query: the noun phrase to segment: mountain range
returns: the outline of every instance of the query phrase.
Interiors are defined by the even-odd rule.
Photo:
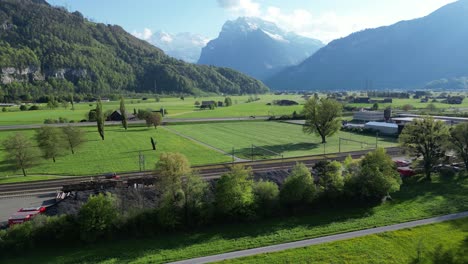
[[[267,92],[268,88],[261,82],[232,69],[190,64],[171,57],[149,43],[141,40],[128,33],[119,26],[92,22],[83,17],[78,11],[71,13],[60,7],[53,7],[43,0],[0,0],[0,101],[11,101],[20,98],[37,98],[44,95],[77,93],[96,95],[126,92],[152,92],[174,94],[179,93],[192,94],[207,93],[250,94]]]
[[[227,21],[223,26],[218,38],[210,41],[202,50],[198,64],[211,65],[232,68],[254,77],[262,80],[267,78],[278,72],[288,66],[295,65],[299,63],[313,54],[324,45],[318,40],[303,37],[291,32],[286,32],[273,23],[265,21],[261,19],[252,17],[241,17],[233,21]]]
[[[333,41],[300,64],[286,69],[267,80],[266,84],[275,89],[312,90],[349,89],[393,89],[420,88],[435,80],[460,78],[468,76],[468,0],[461,0],[445,6],[423,18],[400,22],[393,25],[360,31],[343,38]]]

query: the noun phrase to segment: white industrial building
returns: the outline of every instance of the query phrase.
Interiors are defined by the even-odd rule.
[[[374,121],[383,121],[384,119],[384,112],[376,111],[358,111],[360,112],[355,112],[353,116],[353,119],[359,121],[363,121],[367,122]]]
[[[371,129],[380,133],[378,134],[391,135],[397,135],[399,131],[398,129],[398,125],[394,123],[378,122],[369,122],[365,124],[365,128],[367,129]]]

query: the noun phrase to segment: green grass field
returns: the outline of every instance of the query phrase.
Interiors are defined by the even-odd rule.
[[[300,125],[291,124],[276,122],[263,122],[232,122],[228,123],[179,125],[169,126],[169,128],[191,137],[205,143],[231,153],[234,146],[236,155],[242,158],[251,159],[252,144],[284,155],[284,157],[292,157],[319,154],[324,154],[324,148],[320,138],[315,135],[304,134]],[[339,142],[339,138],[349,139],[366,143],[362,144],[350,141],[342,141],[341,150],[342,152],[373,148],[376,142],[376,136],[361,135],[342,131],[328,139],[325,148],[325,153],[336,153],[340,151]],[[275,154],[260,148],[254,148],[254,159],[275,157]],[[396,145],[396,140],[389,138],[379,138],[378,146],[383,147],[390,147]]]
[[[116,241],[70,249],[42,249],[14,259],[7,259],[11,263],[158,263],[166,262],[264,246],[345,232],[397,223],[468,210],[468,178],[439,180],[438,176],[431,182],[420,182],[403,185],[399,192],[392,194],[393,200],[375,207],[363,208],[356,208],[348,207],[323,209],[312,212],[307,216],[280,218],[275,218],[247,224],[243,223],[222,226],[212,225],[206,229],[165,235],[150,239],[139,239],[124,241]],[[414,253],[413,248],[409,246],[409,253]]]
[[[421,259],[429,260],[434,252],[440,244],[444,250],[455,249],[462,247],[468,248],[468,218],[459,220],[385,233],[347,240],[303,248],[283,251],[275,253],[264,254],[221,262],[225,263],[334,263],[411,263],[418,257],[418,247],[421,253]]]
[[[218,163],[230,161],[230,157],[224,155],[192,141],[186,139],[160,128],[156,129],[143,127],[130,127],[128,131],[118,126],[108,126],[105,130],[106,139],[102,141],[99,136],[95,127],[85,127],[87,140],[80,149],[77,150],[75,156],[67,151],[65,156],[58,157],[55,164],[50,160],[44,160],[38,156],[37,160],[38,166],[28,169],[27,172],[32,175],[91,175],[112,172],[139,171],[139,151],[145,156],[145,166],[147,170],[153,169],[155,163],[162,152],[179,152],[187,156],[192,165],[198,165],[212,163]],[[4,161],[6,153],[2,149],[0,152],[0,175],[4,178],[0,178],[0,183],[5,183],[13,179],[6,179],[5,176],[9,176],[21,174],[21,171],[17,171]],[[8,136],[13,134],[17,131],[2,131],[0,134],[0,142]],[[153,137],[157,142],[157,150],[153,152],[149,137]],[[30,138],[34,136],[35,130],[25,130],[20,132],[27,134]]]
[[[281,107],[283,106],[268,106],[267,103],[271,103],[273,100],[288,99],[294,100],[301,104],[305,102],[299,95],[259,95],[260,100],[252,103],[245,103],[250,96],[231,96],[234,105],[230,107],[220,107],[213,110],[200,110],[195,107],[195,101],[207,101],[211,100],[224,102],[224,97],[220,96],[204,97],[187,97],[182,100],[179,98],[162,98],[160,102],[156,102],[153,98],[144,101],[140,99],[126,99],[126,108],[128,112],[133,113],[134,109],[150,109],[157,110],[161,108],[167,109],[168,113],[167,117],[182,118],[229,117],[233,117],[271,115],[281,115],[290,114],[294,111],[302,111],[302,105]],[[65,109],[61,107],[51,110],[46,108],[45,104],[40,105],[41,110],[33,111],[19,111],[19,107],[9,107],[7,112],[0,112],[0,126],[30,124],[42,124],[45,119],[57,119],[61,117],[77,122],[85,118],[90,110],[96,108],[96,103],[75,103],[75,110]],[[110,102],[103,102],[103,110],[118,110],[120,101],[112,101]]]

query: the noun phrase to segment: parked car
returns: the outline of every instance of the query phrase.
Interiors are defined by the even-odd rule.
[[[408,161],[402,160],[394,160],[394,164],[395,163],[397,167],[408,167],[412,164]]]
[[[444,164],[440,164],[433,167],[433,169],[434,172],[440,172],[442,170],[450,170],[454,172],[458,172],[462,170],[460,167],[454,165]]]
[[[119,179],[120,177],[115,173],[109,173],[105,175],[105,179]]]
[[[416,175],[416,172],[412,169],[408,167],[399,167],[401,168],[397,168],[397,170],[399,173],[401,177],[410,177]]]
[[[46,207],[41,206],[41,207],[26,208],[22,208],[20,209],[15,213],[10,216],[8,220],[8,225],[10,226],[23,223],[32,219],[36,216],[46,211]]]

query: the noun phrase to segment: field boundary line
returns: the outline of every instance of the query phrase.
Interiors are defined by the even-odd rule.
[[[232,155],[232,154],[225,151],[221,149],[215,147],[206,143],[189,136],[170,128],[166,126],[160,126],[164,129],[177,135],[192,141],[209,148],[222,154],[230,157],[234,157],[235,162],[243,162],[248,161]]]

